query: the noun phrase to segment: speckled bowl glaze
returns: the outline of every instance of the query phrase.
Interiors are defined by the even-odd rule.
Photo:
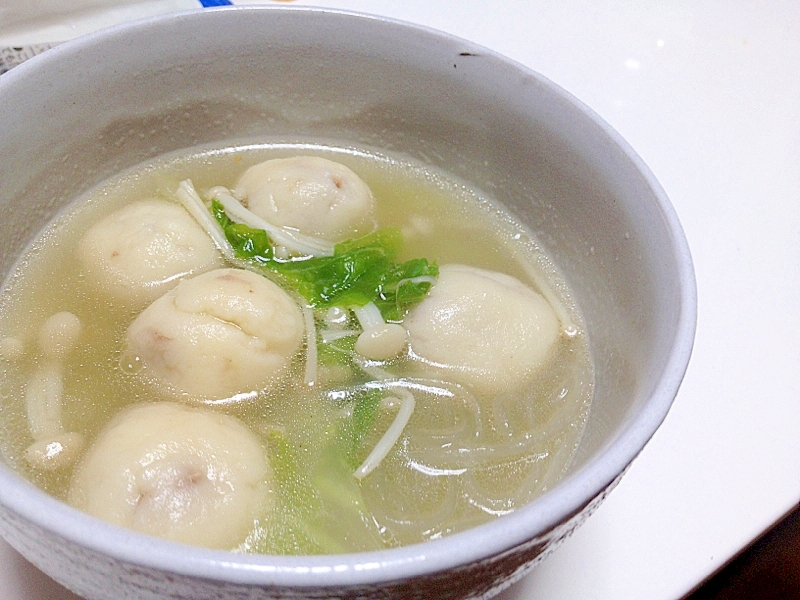
[[[0,266],[5,275],[37,232],[71,199],[114,173],[165,152],[221,140],[325,138],[402,153],[445,170],[495,195],[529,226],[563,272],[584,315],[596,370],[596,391],[585,435],[567,476],[555,488],[517,512],[471,530],[420,545],[365,554],[304,557],[246,556],[185,546],[144,536],[98,521],[44,494],[0,464],[0,532],[20,553],[64,585],[89,599],[216,598],[489,598],[525,574],[591,513],[622,475],[668,413],[689,360],[696,320],[696,293],[690,255],[676,215],[656,179],[621,137],[575,98],[534,72],[469,42],[423,28],[384,19],[325,10],[263,7],[191,12],[115,27],[58,47],[0,77],[0,204],[2,208]]]

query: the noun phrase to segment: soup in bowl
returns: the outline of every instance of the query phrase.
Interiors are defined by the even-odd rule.
[[[488,597],[520,577],[582,521],[609,491],[664,418],[688,362],[695,317],[692,265],[677,219],[657,181],[625,143],[584,106],[545,79],[468,42],[389,20],[322,10],[257,8],[186,13],[114,28],[57,48],[0,79],[0,110],[18,113],[2,124],[5,155],[0,191],[5,207],[2,314],[2,532],[12,545],[51,576],[88,598],[114,597],[121,588],[138,597]]]

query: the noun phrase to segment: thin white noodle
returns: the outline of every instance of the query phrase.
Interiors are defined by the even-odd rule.
[[[320,330],[320,336],[322,341],[326,343],[362,334],[361,330]]]
[[[349,354],[354,364],[373,379],[379,381],[393,379],[395,376],[383,369],[374,365],[374,362],[369,360],[354,352],[350,352]]]
[[[177,198],[180,202],[212,239],[227,260],[232,261],[236,260],[233,248],[227,239],[221,227],[213,217],[195,189],[191,180],[188,179],[180,182],[176,195]]]
[[[394,445],[399,439],[413,412],[415,404],[414,396],[408,391],[401,388],[396,390],[401,399],[401,405],[393,422],[381,438],[365,460],[354,472],[354,476],[360,480],[372,472],[389,453]]]
[[[530,470],[513,490],[509,490],[510,495],[504,494],[493,496],[480,485],[476,479],[476,471],[487,466],[475,466],[462,476],[462,489],[468,503],[488,514],[497,516],[508,514],[540,493],[544,485],[542,481],[551,467],[550,462],[550,452],[544,452],[520,455],[507,463],[518,466],[525,465]]]
[[[221,203],[225,209],[226,213],[231,220],[248,225],[253,228],[266,231],[278,246],[284,246],[291,251],[310,256],[334,256],[334,244],[321,239],[301,234],[272,224],[255,214],[245,207],[222,186],[218,186],[209,190],[209,195]]]
[[[540,293],[553,309],[561,324],[562,333],[568,337],[574,337],[579,331],[568,310],[564,303],[554,290],[543,271],[542,267],[538,264],[532,265],[527,261],[518,259],[517,264],[522,267],[526,274],[536,286]],[[515,254],[515,249],[506,238],[503,244]]]
[[[375,362],[367,359],[355,352],[340,347],[334,344],[335,340],[330,340],[328,343],[334,348],[350,357],[354,364],[372,379],[378,381],[382,381],[396,378],[391,373],[375,365]]]
[[[304,318],[306,333],[306,353],[305,380],[306,385],[313,386],[317,378],[317,355],[316,330],[313,312],[309,306],[305,305],[302,309]]]
[[[347,309],[335,306],[328,309],[325,314],[325,321],[328,327],[332,330],[340,330],[345,328],[349,319],[349,313]]]
[[[377,473],[373,476],[380,479],[376,484],[368,486],[364,489],[365,498],[369,505],[374,519],[383,526],[388,525],[403,538],[417,540],[422,531],[424,539],[431,539],[441,534],[447,522],[452,522],[452,517],[461,501],[460,484],[455,473],[433,479],[425,472],[409,461],[404,460],[404,470],[409,474],[397,478],[387,474]],[[426,490],[436,489],[431,495],[425,498],[424,507],[416,505],[412,511],[407,504],[399,501],[407,492],[406,486],[410,484],[409,479],[415,480],[426,479]],[[440,500],[434,504],[434,499]]]
[[[551,456],[550,464],[547,471],[540,481],[539,491],[546,491],[556,483],[566,471],[571,461],[573,449],[575,448],[568,445],[561,445]],[[527,502],[531,498],[527,498],[522,501]]]
[[[361,307],[355,307],[353,310],[360,324],[365,331],[371,330],[386,325],[379,308],[375,304],[373,301]]]

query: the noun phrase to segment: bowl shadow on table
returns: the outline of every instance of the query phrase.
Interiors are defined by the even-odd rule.
[[[690,594],[682,600],[783,600],[800,599],[800,505],[798,505],[782,520],[758,540]]]
[[[800,600],[800,504],[760,538],[680,600]],[[538,598],[529,581],[522,580],[502,592],[495,600],[526,600],[533,595]]]

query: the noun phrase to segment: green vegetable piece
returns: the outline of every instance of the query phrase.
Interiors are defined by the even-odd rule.
[[[279,275],[314,307],[318,308],[363,306],[371,302],[376,303],[386,321],[400,321],[409,307],[425,298],[431,286],[431,281],[416,281],[415,278],[438,276],[438,266],[422,258],[400,263],[394,262],[402,243],[402,233],[394,228],[380,229],[361,238],[346,241],[336,245],[333,256],[286,260],[275,258],[267,232],[231,222],[221,204],[215,200],[212,204],[212,211],[238,256],[251,261]]]
[[[240,549],[247,552],[254,552],[266,554],[320,554],[341,551],[341,546],[328,540],[320,539],[309,524],[320,504],[319,495],[303,472],[302,464],[297,451],[283,432],[275,430],[269,433],[266,440],[275,483],[276,505],[268,518],[264,520],[250,533]]]
[[[319,364],[328,367],[344,367],[350,370],[353,377],[357,377],[357,375],[360,371],[353,359],[354,347],[357,340],[357,334],[334,341],[325,343],[318,340],[317,349],[317,359]]]
[[[233,247],[236,254],[242,258],[250,259],[260,264],[270,263],[273,259],[274,254],[266,231],[255,229],[243,224],[234,223],[227,215],[222,204],[216,200],[212,200],[212,211],[216,219],[221,226],[226,237]]]
[[[330,546],[338,542],[344,552],[367,551],[380,549],[385,547],[377,525],[366,505],[358,482],[353,475],[353,471],[343,452],[346,447],[346,439],[337,436],[322,452],[320,460],[312,476],[312,481],[322,501],[322,510],[317,513],[310,523],[316,532],[327,531],[326,545]],[[322,539],[321,533],[317,533],[317,538]]]
[[[252,531],[239,549],[244,551],[274,554],[332,554],[376,550],[385,547],[379,531],[366,506],[358,483],[348,460],[354,418],[345,418],[331,431],[319,431],[318,444],[311,467],[284,432],[277,430],[270,431],[266,439],[276,490],[276,509]]]
[[[418,278],[425,277],[436,277],[438,273],[438,267],[435,263],[431,264],[425,258],[413,259],[403,263],[393,265],[384,276],[380,286],[378,296],[374,301],[386,321],[399,321],[411,306],[423,300],[427,295],[432,285],[430,281],[414,281]]]

